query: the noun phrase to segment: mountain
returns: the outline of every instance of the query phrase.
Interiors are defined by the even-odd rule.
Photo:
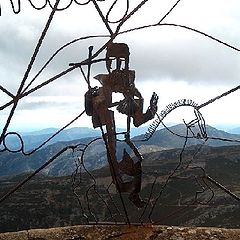
[[[140,126],[142,127],[132,127],[131,130],[131,137],[133,137],[143,134],[147,131],[148,127],[149,126],[142,126],[144,127]],[[117,132],[126,132],[126,128],[117,128]]]
[[[238,128],[234,128],[228,131],[229,133],[236,134],[240,134],[240,127],[236,127]]]
[[[26,156],[21,153],[0,152],[0,176],[10,176],[33,171],[39,167],[65,147],[71,145],[80,144],[87,144],[95,138],[91,138],[82,138],[78,140],[56,142],[41,149],[28,156]],[[145,142],[139,142],[138,140],[143,138],[143,135],[138,136],[133,139],[141,154],[151,153],[176,148],[182,148],[186,139],[173,134],[171,132],[185,136],[186,132],[186,129],[184,125],[177,125],[166,129],[161,129],[155,132],[155,133],[149,141]],[[44,173],[50,176],[66,176],[72,174],[76,168],[76,164],[81,156],[84,145],[83,145],[75,151],[68,150],[62,154],[43,170]],[[89,146],[84,154],[84,166],[90,171],[101,168],[107,164],[106,148],[102,140],[98,140],[89,145]],[[212,137],[226,139],[240,139],[239,135],[230,134],[216,129],[209,126],[207,126],[207,132],[209,137]],[[210,146],[226,146],[236,144],[240,144],[238,143],[210,139],[204,144]],[[116,154],[119,161],[122,157],[124,148],[131,154],[129,147],[123,142],[117,142],[117,150]],[[81,132],[79,129],[73,128],[64,132],[64,136],[71,139],[76,137],[75,133]],[[190,138],[185,146],[203,144],[203,140],[195,139]],[[90,129],[85,129],[87,134]],[[83,137],[84,131],[81,128]],[[54,140],[55,141],[60,138],[60,137]],[[36,135],[33,136],[37,139]]]
[[[47,129],[36,130],[38,131],[26,132],[22,132],[21,135],[26,136],[36,135],[40,135],[53,134],[59,130],[58,128],[45,128]]]
[[[156,131],[153,135],[148,141],[144,142],[144,144],[149,145],[155,145],[160,146],[166,148],[179,148],[183,146],[187,132],[187,128],[184,124],[180,124],[170,127],[169,129],[165,128]],[[207,125],[206,127],[206,131],[208,139],[205,144],[211,146],[219,146],[236,145],[240,144],[240,140],[240,135],[227,133],[227,132],[217,129]],[[195,136],[199,133],[200,135],[200,130],[194,126],[188,133],[189,138],[186,145],[188,146],[193,145],[202,144],[205,140],[193,138],[193,132]],[[134,138],[133,139],[137,141],[144,139],[144,135],[141,135]],[[234,142],[235,139],[239,142]]]
[[[26,172],[31,172],[38,168],[42,165],[48,160],[60,151],[67,146],[82,144],[76,151],[68,150],[62,154],[46,168],[42,172],[48,175],[53,176],[58,176],[71,175],[75,169],[76,163],[82,155],[81,149],[87,144],[95,138],[85,138],[85,139],[69,141],[65,142],[58,142],[41,149],[37,151],[32,154],[26,156],[21,153],[17,153],[5,152],[0,153],[0,176],[8,176],[20,174]],[[104,166],[106,163],[106,152],[103,146],[103,141],[94,141],[94,144],[90,145],[85,153],[84,161],[86,168],[90,170]]]
[[[66,129],[62,131],[50,140],[45,146],[61,141],[70,141],[84,138],[100,136],[100,131],[95,129],[84,127],[76,127],[74,128]],[[54,128],[47,128],[49,129],[45,129],[28,133],[24,133],[22,134],[22,138],[24,142],[24,149],[28,151],[38,147],[39,146],[44,142],[50,138],[56,133],[57,133],[58,129]],[[19,149],[19,145],[20,143],[18,139],[14,135],[7,137],[6,142],[8,147],[13,150],[18,149]]]
[[[74,127],[76,128],[72,128],[66,129],[62,131],[55,136],[43,146],[47,146],[57,142],[64,141],[70,141],[91,137],[97,137],[101,135],[101,133],[99,129],[94,129],[86,127]],[[44,129],[37,131],[21,133],[20,134],[22,137],[24,144],[24,149],[28,151],[38,147],[39,146],[44,142],[50,138],[60,130],[56,128],[46,128],[48,129]],[[8,146],[11,150],[15,150],[19,149],[21,144],[19,140],[16,136],[12,135],[11,135],[6,138],[7,147]],[[147,130],[147,127],[142,127],[138,128],[132,128],[131,131],[131,136],[133,137],[143,133]],[[122,129],[120,128],[116,130],[119,132],[125,132],[126,130],[127,129]]]
[[[240,228],[240,204],[222,189],[203,176],[209,176],[215,181],[230,190],[236,197],[240,195],[239,185],[240,179],[240,146],[232,146],[216,147],[204,146],[200,149],[198,145],[186,148],[182,155],[182,149],[172,149],[144,154],[141,198],[150,203],[146,208],[138,209],[128,200],[128,194],[122,194],[126,213],[131,223],[152,221],[161,225],[194,226],[206,226]],[[35,228],[45,228],[70,225],[93,223],[97,221],[118,222],[125,222],[126,218],[119,195],[111,181],[109,167],[107,166],[90,172],[82,171],[71,177],[49,177],[42,173],[35,177],[0,205],[1,216],[0,221],[0,231],[4,232]],[[28,175],[20,175],[14,177],[2,178],[0,186],[0,197]]]

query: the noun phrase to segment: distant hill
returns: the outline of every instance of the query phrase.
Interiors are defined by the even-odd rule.
[[[76,127],[74,128],[66,129],[62,131],[49,141],[45,146],[47,146],[57,142],[64,141],[70,141],[78,139],[93,137],[100,136],[100,132],[99,129],[95,129],[84,127]],[[45,129],[37,131],[27,133],[23,133],[21,134],[24,142],[24,146],[27,151],[31,150],[38,147],[40,145],[58,131],[58,129],[54,128],[47,128],[49,129]],[[18,149],[19,147],[19,143],[18,139],[14,136],[9,136],[6,141],[8,146],[12,149]]]
[[[26,136],[36,135],[40,135],[53,134],[59,130],[58,128],[45,128],[47,129],[43,129],[29,132],[22,132],[21,135]]]
[[[33,171],[49,159],[66,146],[81,143],[86,144],[96,137],[81,138],[77,140],[73,140],[69,141],[68,139],[76,138],[78,133],[84,136],[84,132],[90,135],[91,130],[85,129],[72,128],[64,131],[62,136],[56,137],[53,144],[41,149],[29,156],[25,156],[20,153],[14,153],[4,152],[0,153],[0,177],[8,175],[10,176]],[[139,150],[143,154],[161,151],[169,149],[182,148],[184,144],[185,138],[172,134],[171,132],[180,135],[185,136],[186,132],[186,129],[184,125],[177,125],[169,128],[170,132],[166,129],[159,129],[148,142],[140,142],[136,140],[143,139],[143,135],[138,136],[133,139]],[[71,175],[76,168],[76,162],[81,155],[80,147],[79,150],[74,152],[70,150],[60,156],[43,171],[46,174],[50,176],[62,176]],[[90,145],[84,155],[84,161],[85,167],[89,170],[99,169],[107,164],[106,149],[103,140],[98,140]],[[240,139],[239,135],[230,134],[216,129],[209,126],[207,126],[207,132],[209,137],[221,138],[224,139]],[[204,144],[210,146],[227,146],[240,143],[237,143],[210,139]],[[117,147],[117,157],[120,161],[122,157],[123,149],[126,148],[131,153],[129,149],[125,143],[118,142]],[[190,138],[187,143],[187,146],[203,144],[203,140],[193,139]],[[54,142],[63,138],[68,140]],[[35,134],[33,139],[37,140],[38,138]],[[44,135],[39,135],[40,139]],[[40,140],[38,140],[38,144],[41,144]],[[96,132],[92,132],[92,134],[97,134]]]
[[[149,145],[155,145],[167,148],[179,148],[183,146],[187,132],[187,129],[184,124],[179,124],[169,128],[169,130],[165,128],[156,131],[153,135],[148,141],[144,142],[144,144]],[[209,139],[207,140],[206,145],[213,146],[219,146],[236,145],[240,144],[240,143],[236,142],[228,141],[226,140],[239,140],[240,142],[240,135],[234,134],[229,133],[215,128],[207,125],[206,128],[207,135]],[[187,142],[187,146],[200,144],[204,142],[204,140],[197,139],[195,138],[190,138],[194,136],[193,135],[189,130],[188,133],[188,137],[190,137]],[[192,128],[193,133],[196,135],[201,132],[199,129],[195,127],[196,128]],[[135,137],[134,140],[144,139],[144,135],[140,135],[140,136]],[[219,138],[223,140],[216,140],[216,138]]]
[[[234,128],[228,131],[229,133],[236,134],[240,134],[240,127],[236,127],[238,128]]]
[[[62,131],[55,136],[49,141],[44,146],[44,147],[60,141],[70,141],[77,140],[85,138],[93,137],[97,137],[101,135],[101,133],[99,129],[95,129],[86,127],[76,127],[72,128],[69,128]],[[24,148],[28,151],[38,147],[39,146],[45,141],[52,137],[53,135],[59,131],[59,129],[55,128],[49,128],[40,130],[37,131],[20,133],[23,139],[24,143]],[[13,150],[18,149],[19,149],[19,143],[20,145],[19,139],[15,136],[11,135],[7,137],[6,142],[9,148]],[[133,137],[144,133],[147,129],[147,127],[141,127],[137,128],[132,128],[131,132],[131,136]],[[118,132],[122,132],[126,131],[126,129],[122,129],[121,128],[117,129]]]
[[[84,145],[89,143],[93,138],[85,138],[85,139],[69,141],[65,142],[58,142],[41,149],[35,152],[29,156],[25,156],[21,153],[14,153],[4,152],[0,153],[0,176],[8,176],[20,174],[26,172],[31,172],[38,168],[43,164],[49,159],[56,154],[65,147],[71,145],[75,145],[80,143]],[[62,154],[51,164],[42,171],[44,174],[52,176],[60,176],[71,175],[75,169],[76,166],[75,161],[78,161],[78,157],[81,156],[80,148],[74,152],[70,150]],[[90,145],[84,157],[85,165],[89,170],[102,167],[106,164],[106,152],[102,141],[97,141],[92,145]]]

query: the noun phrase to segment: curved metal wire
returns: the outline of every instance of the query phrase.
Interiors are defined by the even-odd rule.
[[[52,9],[54,9],[54,7],[51,2],[50,0],[45,0],[45,1],[41,6],[37,6],[37,4],[34,4],[32,0],[28,0],[29,3],[32,8],[36,10],[40,10],[44,9],[49,6]],[[82,2],[75,0],[69,0],[69,3],[66,4],[66,6],[60,8],[60,7],[55,10],[59,11],[63,11],[67,9],[74,3],[76,3],[78,5],[86,5],[92,0],[87,0]],[[18,0],[16,4],[14,4],[13,0],[10,0],[11,7],[14,14],[16,14],[20,13],[21,9],[21,0]]]
[[[121,22],[127,15],[129,11],[129,0],[126,0],[126,9],[123,15],[120,19],[116,20],[109,20],[109,16],[111,13],[111,12],[116,4],[119,0],[115,0],[109,9],[106,15],[106,17],[105,17],[108,23],[116,24]]]

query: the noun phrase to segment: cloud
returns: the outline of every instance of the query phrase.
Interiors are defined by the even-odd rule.
[[[0,27],[2,33],[4,33],[0,39],[0,57],[1,61],[0,70],[0,84],[12,91],[16,92],[26,70],[38,40],[49,14],[41,11],[36,11],[32,9],[23,9],[19,15],[13,15],[8,18],[1,18]],[[86,25],[86,15],[84,7],[78,8],[78,16],[76,10],[68,11],[58,12],[52,22],[34,63],[27,82],[33,78],[52,55],[57,50],[65,44],[75,39],[89,35],[102,34],[106,33],[105,27],[102,27],[102,22],[97,14],[91,15],[91,20]],[[91,38],[88,40],[80,41],[73,44],[64,49],[55,57],[38,78],[33,86],[47,80],[52,77],[61,72],[69,67],[69,63],[74,62],[79,62],[87,58],[88,54],[88,46],[95,45],[94,52],[106,41],[106,38]],[[67,86],[69,82],[78,81],[77,78],[82,77],[77,69],[75,77],[71,74],[58,80],[57,83]],[[54,87],[50,90],[53,94]],[[39,94],[45,94],[42,90]],[[90,11],[94,10],[94,6]],[[49,88],[44,88],[48,90]]]
[[[201,82],[204,84],[208,83],[216,84],[220,83],[231,84],[239,82],[239,75],[238,70],[240,62],[239,53],[231,49],[199,34],[188,30],[169,26],[162,26],[160,27],[154,27],[134,32],[121,36],[121,40],[127,37],[130,43],[131,55],[131,65],[137,72],[137,74],[141,80],[154,79],[164,80],[169,78],[176,81],[187,81],[193,83]],[[239,5],[239,1],[232,1],[230,5],[225,1],[210,1],[193,1],[188,0],[180,2],[178,6],[163,22],[180,24],[194,28],[235,46],[240,48],[239,41],[240,34],[238,26],[240,19],[240,15],[238,11]],[[150,17],[158,12],[162,11],[162,8],[154,7]]]
[[[66,96],[68,97],[60,96],[35,96],[33,97],[29,97],[22,100],[18,106],[17,110],[19,111],[26,110],[33,110],[50,109],[48,110],[55,109],[59,109],[59,110],[67,108],[74,108],[74,107],[82,105],[81,102],[83,103],[82,99],[80,96],[78,97],[71,96],[73,97]]]
[[[184,80],[191,82],[199,81],[206,82],[230,81],[234,82],[239,79],[237,69],[239,65],[239,58],[232,50],[226,50],[221,46],[195,33],[168,27],[160,27],[128,34],[119,37],[116,41],[123,41],[129,43],[131,52],[131,65],[136,71],[140,79],[145,80],[151,78],[163,79]],[[26,8],[18,15],[10,16],[8,20],[2,17],[1,30],[5,34],[0,40],[0,58],[5,60],[0,68],[5,68],[0,72],[9,72],[16,77],[4,82],[8,86],[19,84],[26,68],[41,32],[48,17],[49,11],[38,11]],[[33,77],[54,52],[64,44],[76,38],[94,34],[108,33],[94,7],[90,4],[86,6],[76,6],[66,11],[58,12],[54,19],[35,62],[29,79]],[[239,39],[238,29],[234,23],[240,18],[236,11],[236,1],[232,1],[235,8],[229,8],[226,2],[221,4],[215,1],[211,5],[206,1],[193,2],[188,0],[179,5],[166,20],[167,21],[189,25],[206,31],[224,40]],[[38,83],[44,81],[67,68],[70,62],[80,62],[88,56],[88,46],[94,45],[96,51],[107,39],[92,39],[73,44],[57,55],[39,78]],[[153,23],[166,13],[175,1],[169,1],[168,3],[148,2],[130,21],[130,26],[135,26],[146,23]],[[99,64],[92,67],[93,75],[105,72],[105,66]],[[62,85],[69,81],[67,77],[60,81]],[[100,3],[103,8],[107,3]],[[219,35],[219,28],[223,32]],[[202,14],[204,10],[204,19]]]
[[[239,71],[238,71],[240,63],[240,57],[236,52],[210,40],[202,38],[198,36],[193,36],[192,39],[180,39],[176,36],[175,38],[167,42],[152,43],[148,44],[141,43],[137,43],[131,57],[131,62],[136,70],[140,79],[152,79],[150,78],[161,80],[169,78],[173,80],[184,80],[192,83],[196,82],[209,83],[215,84],[220,83],[231,84],[239,82],[240,78]],[[156,31],[156,37],[161,35],[161,31]],[[178,31],[178,34],[185,34],[181,31]]]
[[[30,102],[21,102],[21,104],[19,104],[18,110],[31,110],[46,109],[48,108],[49,110],[53,108],[65,106],[66,105],[65,101],[64,103],[54,102],[48,102],[44,101],[32,102],[28,101]]]
[[[136,71],[136,85],[151,81],[164,87],[163,83],[168,82],[174,88],[177,82],[185,88],[189,88],[189,84],[196,85],[201,84],[205,86],[209,84],[219,86],[226,85],[230,86],[239,84],[240,76],[238,71],[240,63],[240,58],[238,53],[196,33],[182,29],[162,26],[121,35],[117,37],[116,42],[126,42],[130,48],[130,67]],[[36,11],[30,8],[24,8],[18,16],[11,13],[1,17],[0,26],[1,31],[0,46],[0,84],[14,93],[18,88],[31,57],[39,37],[51,10]],[[163,22],[167,22],[181,24],[196,28],[238,47],[240,33],[238,28],[240,19],[239,8],[239,1],[232,0],[230,5],[227,0],[221,1],[214,0],[210,2],[206,0],[198,1],[186,0],[181,2],[178,6]],[[83,6],[74,6],[65,11],[56,13],[30,74],[27,83],[31,80],[43,65],[58,48],[70,41],[83,36],[108,33],[93,5]],[[77,69],[22,100],[17,108],[19,112],[30,111],[53,111],[54,107],[62,113],[64,108],[69,109],[78,109],[78,106],[83,106],[83,96],[87,90],[87,86],[79,70]],[[94,38],[73,44],[60,52],[43,72],[32,86],[39,84],[66,69],[70,62],[79,62],[88,57],[88,46],[94,45],[94,51],[104,44],[107,38]],[[177,1],[149,1],[126,25],[124,29],[157,22],[170,8]],[[103,62],[92,66],[91,78],[97,74],[107,72]],[[146,88],[141,92],[145,96],[151,96],[152,90]],[[107,11],[105,6],[109,1],[105,1],[101,3],[105,15]],[[192,96],[197,95],[197,88],[191,88]],[[136,1],[130,1],[131,10],[135,5]],[[94,87],[98,83],[92,79],[91,83]],[[104,52],[98,57],[104,57]],[[77,97],[77,100],[70,97]],[[121,16],[120,12],[117,17]]]

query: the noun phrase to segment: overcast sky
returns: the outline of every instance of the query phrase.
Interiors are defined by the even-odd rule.
[[[193,31],[171,26],[158,26],[119,35],[114,42],[126,42],[130,48],[130,68],[136,71],[136,85],[145,99],[145,109],[147,108],[152,92],[155,91],[159,96],[159,111],[163,110],[166,105],[179,99],[184,98],[191,99],[200,104],[240,84],[240,54],[236,51]],[[87,86],[78,69],[68,74],[38,91],[20,100],[19,104],[11,123],[10,129],[19,129],[25,131],[49,127],[62,127],[80,113],[84,108],[84,94],[87,90]],[[27,1],[22,1],[22,8],[19,14],[13,14],[9,1],[5,1],[1,5],[0,29],[1,33],[0,44],[0,84],[14,94],[16,93],[39,37],[50,13],[50,7],[40,11],[34,10]],[[182,0],[167,18],[162,22],[184,25],[206,33],[240,49],[240,33],[239,29],[240,17],[240,2],[236,0]],[[80,6],[74,4],[66,10],[55,14],[46,37],[40,50],[26,84],[31,80],[55,51],[63,45],[74,39],[90,35],[108,35],[108,32],[91,1],[88,5]],[[79,62],[87,57],[88,51],[88,46],[93,45],[95,51],[107,41],[108,37],[99,37],[77,42],[60,52],[30,87],[31,88],[68,68],[69,62]],[[240,124],[240,112],[238,105],[240,98],[238,91],[200,110],[208,124],[215,126],[226,125],[230,128]],[[157,23],[176,1],[164,0],[149,0],[139,11],[122,26],[123,30],[145,25]],[[182,108],[167,117],[166,122],[179,123],[185,118],[191,120],[193,113],[189,108]],[[119,19],[125,11],[126,0],[120,0],[108,17],[113,21]],[[103,64],[92,65],[92,77],[99,73],[107,73]],[[83,117],[72,126],[91,126],[91,118]],[[11,108],[11,106],[0,113],[0,125],[4,124]],[[98,2],[104,15],[113,1],[105,0],[105,2]],[[5,93],[0,92],[0,101],[1,105],[11,100]],[[125,123],[125,117],[118,116],[118,126],[123,127]],[[139,0],[130,0],[130,10],[140,2]],[[62,0],[60,6],[66,5],[70,0]],[[97,84],[96,80],[92,79],[91,83],[92,87]],[[35,0],[39,7],[43,1]],[[111,28],[115,29],[115,25],[111,23]]]

